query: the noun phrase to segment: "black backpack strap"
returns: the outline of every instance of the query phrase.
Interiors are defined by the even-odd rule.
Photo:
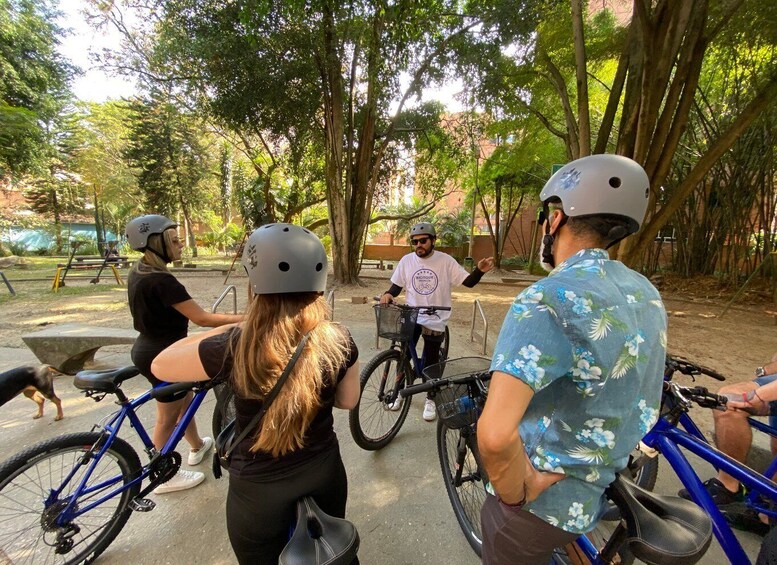
[[[256,428],[278,394],[283,385],[288,378],[302,351],[309,337],[309,333],[306,333],[300,341],[293,355],[276,383],[264,400],[260,410],[246,427],[240,433],[227,451],[225,452],[224,457],[228,459],[233,451],[251,431]]]

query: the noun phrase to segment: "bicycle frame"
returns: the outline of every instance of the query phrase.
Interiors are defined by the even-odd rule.
[[[747,503],[757,511],[777,518],[777,512],[758,504],[760,497],[777,502],[777,484],[714,448],[703,438],[682,430],[661,418],[642,441],[648,446],[659,450],[672,467],[694,501],[702,507],[712,520],[714,534],[731,563],[749,563],[750,561],[723,515],[684,455],[679,448],[683,448],[737,479],[750,491]]]
[[[150,474],[150,465],[146,464],[142,469],[140,475],[125,485],[102,496],[85,506],[74,507],[81,497],[100,491],[123,480],[123,476],[117,476],[87,488],[86,485],[99,462],[113,443],[123,423],[128,419],[135,432],[141,440],[150,459],[149,463],[160,457],[172,452],[184,435],[185,431],[205,397],[210,388],[201,388],[195,392],[194,397],[161,450],[157,452],[150,438],[136,413],[136,409],[153,398],[152,394],[160,389],[171,385],[161,385],[144,393],[136,399],[120,402],[121,408],[111,416],[107,423],[102,425],[103,440],[98,441],[100,445],[98,453],[84,455],[91,460],[78,486],[71,495],[67,505],[57,517],[57,526],[64,526],[79,516],[102,504],[109,499],[142,482]],[[50,492],[45,503],[47,508],[56,500],[85,461],[80,461],[71,471],[57,490]]]

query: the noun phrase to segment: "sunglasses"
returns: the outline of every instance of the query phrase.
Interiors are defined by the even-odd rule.
[[[415,239],[411,239],[411,245],[415,246],[420,245],[424,245],[428,242],[430,238],[428,237],[422,237],[424,238]]]

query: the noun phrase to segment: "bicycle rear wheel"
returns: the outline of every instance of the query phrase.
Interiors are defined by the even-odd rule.
[[[475,432],[472,428],[466,427],[458,430],[449,428],[438,419],[437,428],[437,447],[444,484],[458,522],[468,542],[477,555],[481,556],[482,542],[480,512],[486,497],[485,485],[488,479],[481,463]]]
[[[0,466],[0,546],[3,555],[13,563],[56,563],[71,564],[92,562],[108,547],[124,526],[130,514],[129,502],[139,493],[140,483],[106,500],[66,524],[56,524],[57,520],[94,459],[85,455],[92,453],[92,446],[101,439],[98,431],[65,435],[35,445],[21,452]],[[76,510],[84,508],[138,477],[141,471],[141,465],[137,454],[127,442],[116,437],[111,446],[98,462],[86,485],[97,490],[79,498],[76,503]],[[72,471],[74,476],[66,483],[62,483]],[[55,496],[54,489],[62,489]]]
[[[392,441],[405,421],[411,402],[411,397],[404,398],[397,410],[392,410],[393,398],[400,399],[398,395],[393,394],[395,390],[400,390],[409,382],[405,376],[410,370],[406,363],[402,362],[400,351],[392,349],[381,352],[368,363],[363,370],[360,378],[361,392],[359,403],[349,413],[349,425],[354,442],[365,450],[379,450]]]

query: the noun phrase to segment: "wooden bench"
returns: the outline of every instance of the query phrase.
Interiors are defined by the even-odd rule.
[[[93,361],[96,352],[101,346],[127,344],[134,344],[138,335],[138,331],[73,323],[52,326],[40,331],[22,336],[22,340],[41,362],[50,365],[62,373],[74,374],[83,368],[85,363]]]

